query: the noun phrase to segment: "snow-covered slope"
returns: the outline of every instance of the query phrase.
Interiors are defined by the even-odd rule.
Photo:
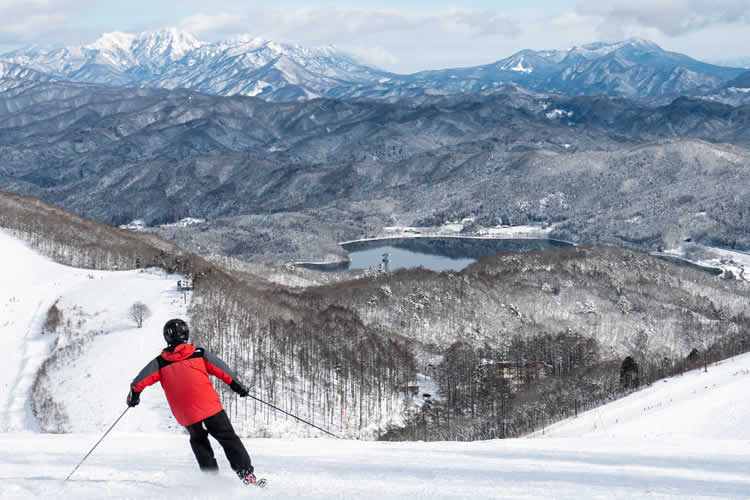
[[[750,399],[746,397],[747,388],[750,383],[750,353],[709,366],[707,373],[700,369],[689,372],[681,376],[664,379],[629,396],[593,410],[580,414],[578,418],[558,423],[544,430],[544,437],[579,437],[595,439],[640,440],[681,442],[701,439],[750,441]]]
[[[666,51],[650,41],[633,39],[612,43],[595,43],[565,50],[523,51],[489,65],[420,72],[409,76],[390,73],[365,65],[331,46],[311,48],[247,36],[214,43],[200,42],[188,33],[171,28],[138,34],[106,33],[90,45],[46,49],[37,47],[25,48],[0,55],[0,59],[68,80],[123,86],[174,88],[187,88],[211,94],[256,96],[273,101],[288,101],[320,97],[337,98],[370,98],[387,100],[486,91],[504,84],[516,84],[529,90],[577,95],[613,95],[635,97],[681,94],[700,94],[717,88],[741,73],[741,69],[720,67],[696,61],[684,55]]]
[[[244,439],[258,474],[270,480],[267,489],[247,491],[230,472],[223,454],[216,450],[221,474],[215,476],[199,474],[186,435],[125,433],[115,428],[68,482],[63,481],[101,435],[91,434],[45,435],[0,434],[0,450],[13,452],[0,454],[0,498],[69,498],[227,499],[255,497],[266,499],[432,499],[623,499],[747,499],[750,494],[749,443],[743,440],[662,442],[643,440],[559,439],[530,439],[460,443],[384,443],[325,439],[295,440]],[[126,414],[123,423],[136,415],[138,408]]]
[[[6,92],[12,90],[17,92],[37,83],[53,80],[52,77],[44,73],[40,73],[31,69],[15,64],[0,61],[0,92]]]
[[[177,276],[169,276],[160,271],[95,271],[66,267],[50,261],[0,229],[0,337],[3,341],[4,354],[0,369],[0,432],[34,431],[40,429],[40,424],[32,414],[32,387],[39,371],[47,359],[56,354],[54,360],[48,362],[42,382],[46,392],[59,410],[55,422],[48,422],[52,412],[44,417],[41,427],[67,431],[95,431],[111,421],[112,415],[122,409],[130,381],[147,362],[159,353],[163,345],[161,326],[169,318],[186,314],[184,299],[176,289]],[[162,391],[153,391],[136,414],[123,425],[126,430],[163,430],[173,425]],[[128,309],[136,300],[147,304],[153,313],[140,330],[128,316]],[[48,310],[54,303],[61,312],[61,322],[55,333],[43,332]]]
[[[63,481],[124,409],[124,389],[133,375],[161,346],[160,324],[169,317],[184,314],[185,305],[173,285],[175,277],[155,272],[105,272],[74,269],[54,264],[0,230],[0,335],[5,349],[0,378],[0,499],[64,498],[162,498],[229,499],[258,495],[266,499],[306,498],[319,499],[519,499],[748,498],[750,494],[750,404],[744,394],[750,375],[750,354],[710,366],[708,373],[696,372],[655,384],[622,400],[546,429],[543,438],[460,443],[395,443],[326,439],[245,439],[258,475],[271,480],[268,489],[248,491],[230,472],[223,454],[214,444],[221,471],[218,475],[199,474],[185,433],[176,432],[157,385],[144,394],[142,405],[130,410],[69,481]],[[60,366],[50,368],[56,381],[49,387],[60,397],[76,432],[68,434],[35,433],[27,402],[34,376],[53,346],[52,334],[40,334],[48,307],[56,302],[71,325],[63,325],[60,342],[86,339],[81,351]],[[122,306],[137,300],[148,303],[155,315],[141,329],[134,329]],[[102,331],[93,337],[83,332]]]
[[[200,42],[188,33],[172,28],[157,31],[137,34],[119,33],[106,33],[89,45],[49,49],[34,47],[16,50],[1,56],[3,60],[68,80],[111,85],[168,88],[187,88],[213,94],[260,96],[270,100],[290,100],[328,95],[339,87],[352,88],[366,82],[375,82],[386,74],[362,64],[332,47],[310,48],[246,36],[215,43]]]

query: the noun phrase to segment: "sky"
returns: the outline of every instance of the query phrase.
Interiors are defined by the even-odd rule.
[[[0,52],[28,45],[65,46],[92,43],[101,33],[117,31],[134,33],[175,26],[204,41],[217,41],[240,35],[250,35],[282,42],[313,46],[332,45],[368,63],[390,71],[409,73],[421,70],[471,66],[493,62],[524,49],[562,49],[597,41],[612,41],[635,37],[652,40],[666,49],[684,53],[698,59],[714,62],[750,61],[750,0],[463,0],[359,0],[355,2],[339,0],[316,1],[280,0],[205,0],[104,2],[95,0],[0,0]]]

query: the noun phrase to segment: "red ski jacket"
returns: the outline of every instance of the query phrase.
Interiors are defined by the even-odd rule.
[[[181,344],[172,351],[165,350],[141,370],[131,384],[133,392],[139,393],[149,386],[157,382],[161,383],[172,412],[179,424],[187,426],[214,415],[222,410],[220,399],[207,374],[216,376],[235,390],[234,374],[230,369],[218,356],[189,344]]]

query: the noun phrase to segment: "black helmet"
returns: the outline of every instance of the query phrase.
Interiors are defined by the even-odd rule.
[[[189,335],[189,328],[185,321],[181,319],[171,319],[164,325],[163,334],[165,340],[169,346],[175,346],[187,342]]]

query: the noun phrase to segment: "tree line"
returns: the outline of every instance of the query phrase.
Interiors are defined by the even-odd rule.
[[[607,358],[596,340],[568,332],[541,335],[528,338],[516,336],[498,345],[474,347],[464,342],[457,342],[450,346],[440,363],[433,368],[433,374],[439,383],[441,394],[410,414],[404,426],[392,428],[381,437],[386,440],[478,440],[519,437],[541,429],[553,423],[615,400],[664,378],[677,376],[694,369],[709,370],[711,364],[750,351],[750,317],[744,316],[736,319],[744,325],[740,330],[726,335],[702,349],[694,348],[687,356],[661,357],[655,352],[626,355],[623,360]]]
[[[259,398],[346,436],[421,439],[477,439],[518,436],[576,412],[597,405],[659,379],[748,350],[750,325],[746,311],[750,291],[746,283],[724,280],[623,249],[605,248],[576,248],[530,254],[506,254],[483,259],[462,273],[433,273],[419,269],[296,291],[250,279],[243,281],[152,236],[123,232],[71,215],[30,198],[0,192],[0,226],[10,228],[56,260],[72,265],[107,269],[116,261],[123,267],[152,265],[195,275],[196,292],[191,317],[194,340],[228,361]],[[254,400],[238,400],[221,384],[217,388],[243,434],[278,435],[286,418]],[[419,409],[405,412],[417,372],[426,373],[438,383],[441,391]],[[54,408],[54,397],[39,389],[38,407]]]
[[[195,332],[194,341],[215,352],[237,370],[239,377],[248,385],[255,396],[311,422],[347,436],[370,437],[377,435],[393,417],[400,414],[403,404],[403,388],[415,377],[415,360],[406,342],[391,335],[368,328],[349,310],[334,306],[318,313],[302,312],[298,314],[258,296],[244,286],[232,287],[214,284],[197,288],[191,323]],[[253,399],[237,400],[225,385],[217,383],[217,388],[229,412],[237,422],[241,432],[256,435],[271,434],[286,417]],[[316,434],[311,428],[300,431]]]

